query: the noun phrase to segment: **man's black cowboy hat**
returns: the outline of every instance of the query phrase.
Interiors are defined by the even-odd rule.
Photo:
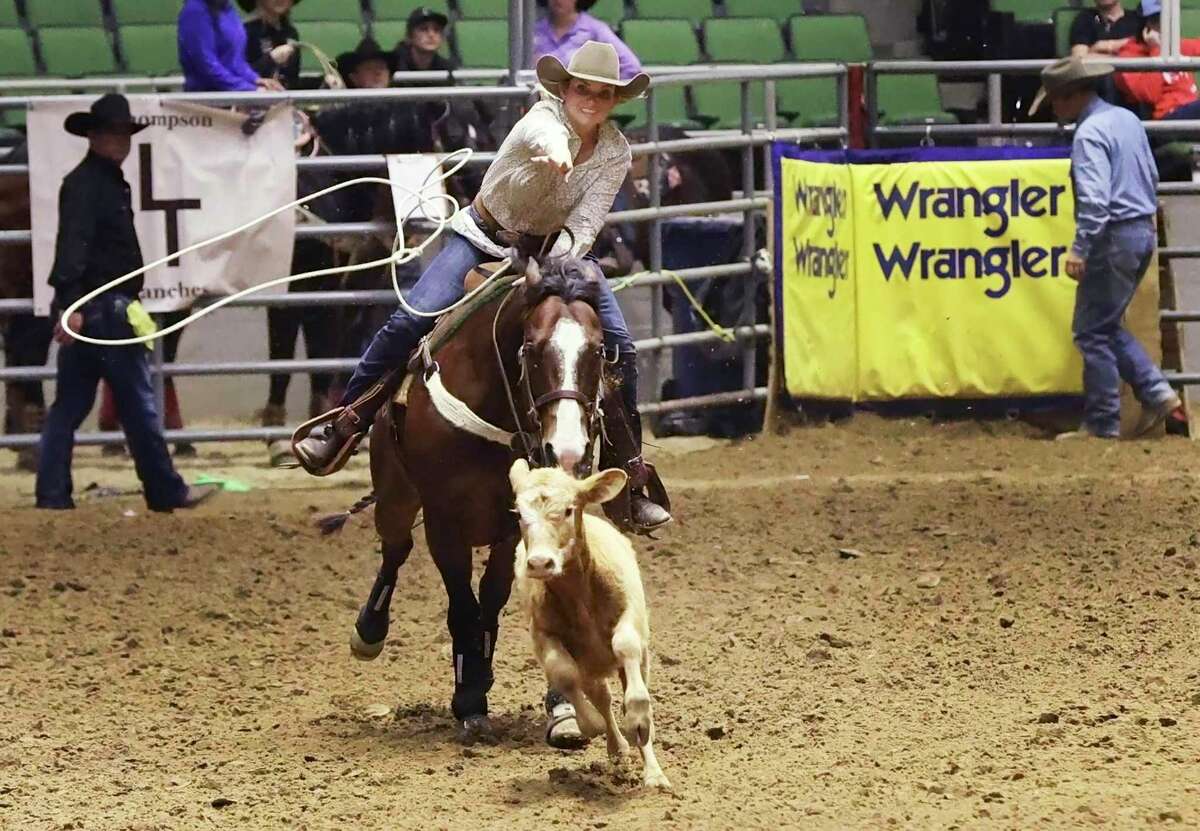
[[[116,93],[108,93],[94,102],[88,112],[76,112],[68,115],[64,122],[64,128],[71,134],[84,137],[95,131],[110,131],[114,132],[125,131],[132,135],[144,129],[149,125],[136,123],[132,117],[128,101],[123,95]]]
[[[396,56],[391,52],[383,50],[375,39],[366,36],[353,51],[344,53],[338,56],[336,62],[339,73],[344,77],[353,73],[362,62],[370,60],[380,60],[386,63],[390,71],[396,71]]]
[[[246,12],[252,12],[256,7],[256,0],[237,0],[239,6]],[[298,5],[303,0],[293,0],[293,6]]]
[[[427,6],[419,6],[410,13],[407,19],[406,26],[406,31],[410,34],[414,29],[423,24],[429,22],[436,22],[443,30],[448,24],[448,18],[443,14]]]

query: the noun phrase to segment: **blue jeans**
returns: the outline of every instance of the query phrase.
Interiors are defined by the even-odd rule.
[[[342,404],[348,406],[388,372],[403,365],[421,338],[431,331],[436,321],[432,318],[414,316],[401,305],[376,334],[365,351],[345,391]],[[437,311],[445,308],[462,298],[465,292],[464,281],[467,273],[491,258],[457,233],[452,233],[443,247],[405,297],[409,305],[421,311]],[[602,280],[598,313],[604,332],[605,345],[610,351],[632,356],[635,352],[633,341],[619,306],[607,280]]]
[[[58,349],[56,398],[47,415],[41,439],[39,464],[36,482],[36,505],[41,508],[73,508],[71,466],[75,432],[92,409],[99,381],[104,378],[111,390],[149,509],[163,511],[180,506],[186,497],[187,486],[174,468],[158,422],[148,361],[148,350],[143,346],[102,347],[75,341]],[[90,335],[95,330],[85,325],[85,331]]]
[[[1171,397],[1173,390],[1136,338],[1123,327],[1122,319],[1149,265],[1156,243],[1153,221],[1146,218],[1109,225],[1096,241],[1086,262],[1085,274],[1077,289],[1072,329],[1075,343],[1082,356],[1084,365],[1083,382],[1085,398],[1084,426],[1092,434],[1105,437],[1117,437],[1120,426],[1120,380],[1127,382],[1140,402],[1147,407],[1159,406]]]

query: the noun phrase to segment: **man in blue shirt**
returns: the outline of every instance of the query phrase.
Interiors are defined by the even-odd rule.
[[[1043,89],[1060,124],[1076,123],[1071,156],[1071,175],[1075,198],[1076,234],[1065,264],[1068,275],[1078,282],[1072,330],[1084,364],[1083,382],[1085,398],[1084,423],[1076,435],[1116,439],[1120,430],[1120,380],[1128,382],[1144,409],[1132,437],[1148,434],[1181,407],[1181,401],[1137,339],[1122,324],[1122,319],[1155,253],[1158,174],[1145,131],[1135,114],[1101,100],[1097,92],[1102,81],[1111,75],[1114,67],[1074,57],[1060,60],[1042,71]]]

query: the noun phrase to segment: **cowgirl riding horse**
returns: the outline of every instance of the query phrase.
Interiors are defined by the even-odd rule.
[[[551,256],[584,256],[590,250],[632,161],[628,143],[608,117],[615,104],[642,96],[650,81],[644,73],[621,82],[617,52],[611,45],[590,41],[578,50],[566,68],[552,55],[538,60],[537,76],[547,94],[515,125],[486,173],[478,198],[452,218],[449,240],[405,298],[418,310],[442,310],[463,297],[465,275],[484,262],[505,259],[511,246],[536,252],[549,235],[562,229],[550,250]],[[301,464],[313,475],[326,475],[339,470],[398,385],[410,353],[433,327],[434,319],[413,315],[401,306],[377,334],[364,353],[343,397],[343,405],[327,414],[325,423],[294,445]],[[630,477],[629,521],[634,531],[647,533],[670,522],[671,515],[644,492],[654,475],[641,456],[641,423],[637,408],[637,367],[635,346],[608,282],[602,279],[599,312],[606,348],[620,384],[621,406],[605,413],[607,441],[602,449],[602,466],[621,466]],[[571,471],[588,460],[581,458],[551,460]]]

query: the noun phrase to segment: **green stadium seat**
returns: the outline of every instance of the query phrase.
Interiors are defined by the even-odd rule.
[[[15,0],[0,0],[0,28],[12,28],[20,26],[20,19],[18,14]]]
[[[725,18],[704,20],[703,28],[706,50],[712,61],[742,63],[768,63],[782,61],[786,56],[782,35],[777,22],[767,18]],[[692,95],[697,114],[712,127],[720,129],[741,127],[741,85],[737,82],[706,82],[692,87]],[[764,86],[760,81],[750,85],[750,103],[752,119],[757,123],[764,122]]]
[[[181,72],[178,56],[177,27],[173,24],[151,24],[147,25],[123,25],[119,31],[119,38],[126,71],[137,75],[154,76],[175,75]]]
[[[117,68],[113,49],[106,33],[102,28],[90,27],[47,27],[38,31],[43,66],[48,74],[69,77],[110,74],[115,73]]]
[[[873,56],[869,37],[864,18],[858,14],[841,15],[821,15],[795,16],[789,19],[788,26],[793,54],[800,61],[863,63],[870,61]]]
[[[991,0],[991,10],[994,12],[1009,13],[1013,14],[1017,22],[1028,23],[1048,23],[1052,21],[1054,11],[1062,4],[1061,0]]]
[[[104,23],[103,13],[99,0],[25,0],[26,16],[34,27],[55,26],[91,26],[102,27]]]
[[[776,22],[768,18],[725,18],[705,20],[703,26],[704,39],[708,56],[715,62],[758,63],[769,63],[783,61],[787,56],[780,28]]]
[[[659,19],[651,20],[625,19],[621,29],[622,38],[645,65],[679,66],[699,63],[702,59],[695,33],[689,21],[680,19]],[[690,116],[686,98],[686,87],[671,85],[656,90],[656,115],[659,123],[685,127],[698,126]],[[632,127],[642,126],[646,121],[645,101],[633,101],[619,106],[615,111],[620,116],[632,116]]]
[[[313,44],[334,60],[341,53],[353,51],[364,36],[359,24],[341,21],[307,22],[300,31],[302,40]],[[301,50],[304,69],[318,70],[319,66],[309,50]]]
[[[361,0],[305,0],[294,6],[290,14],[293,21],[304,35],[302,28],[299,24],[307,22],[343,22],[361,25],[363,19]]]
[[[700,122],[691,116],[686,97],[686,87],[679,85],[671,85],[658,88],[655,93],[656,120],[658,124],[684,128],[696,128],[700,126]],[[619,104],[613,111],[614,117],[630,128],[642,127],[647,123],[648,103],[645,98]]]
[[[691,20],[694,25],[699,25],[701,21],[713,15],[714,11],[710,0],[634,0],[638,18],[681,18]]]
[[[37,74],[37,67],[29,38],[22,29],[0,29],[0,76],[10,77],[33,76]]]
[[[509,0],[457,0],[457,6],[460,16],[465,19],[502,19],[507,21],[509,8]]]
[[[1056,56],[1061,57],[1068,55],[1070,51],[1070,29],[1076,17],[1082,9],[1071,7],[1055,9],[1053,20],[1055,34]]]
[[[860,15],[812,15],[793,17],[788,21],[793,53],[799,61],[864,63],[872,59],[872,52],[865,22]],[[839,79],[833,78],[802,78],[776,82],[777,110],[798,127],[822,127],[835,126],[841,122],[838,92]]]
[[[115,18],[118,25],[175,24],[178,18],[180,4],[158,0],[110,0]]]
[[[1181,0],[1181,8],[1186,9],[1195,9],[1200,8],[1200,0]]]
[[[419,2],[419,0],[370,0],[373,20],[377,22],[383,21],[404,23],[416,4],[431,8],[445,15],[448,19],[452,19],[449,0],[431,0],[427,2]]]
[[[877,95],[879,114],[878,123],[885,125],[914,124],[946,124],[957,123],[957,118],[944,111],[936,76],[931,74],[913,75],[884,75],[878,76]]]
[[[692,87],[692,94],[698,119],[711,129],[740,129],[742,125],[740,84],[736,82],[706,82]],[[765,88],[763,82],[751,82],[749,90],[751,118],[754,126],[765,123]]]
[[[1190,8],[1181,10],[1181,33],[1183,37],[1200,37],[1200,9],[1195,9]]]
[[[615,29],[627,14],[626,7],[624,0],[598,0],[587,12],[593,16],[603,21]]]
[[[725,0],[726,15],[730,17],[768,17],[782,24],[793,16],[804,13],[801,0]]]
[[[684,65],[702,62],[702,58],[695,32],[687,20],[675,19],[641,20],[637,19],[626,19],[621,26],[621,38],[639,58],[642,63],[650,65]]]
[[[482,19],[484,20],[461,20],[454,25],[453,32],[457,52],[461,65],[465,68],[507,68],[508,64],[509,33],[507,20]]]

